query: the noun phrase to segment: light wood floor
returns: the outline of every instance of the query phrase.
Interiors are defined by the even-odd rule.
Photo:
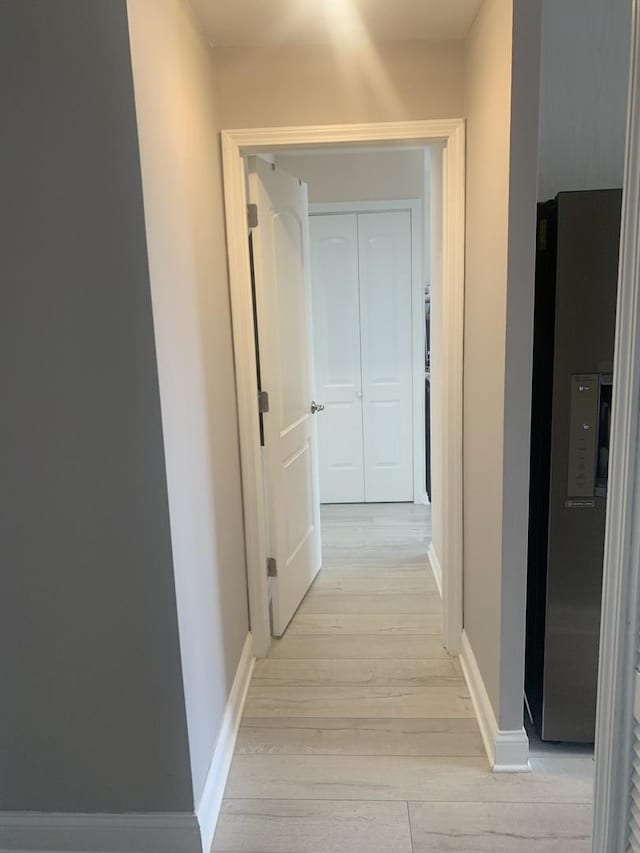
[[[533,761],[535,773],[519,775],[491,775],[459,662],[446,654],[440,644],[440,599],[425,556],[430,536],[429,509],[408,504],[323,506],[323,568],[288,629],[267,658],[256,663],[213,847],[217,853],[486,853],[585,853],[590,850],[591,800],[591,762],[589,756],[558,757],[548,752]]]

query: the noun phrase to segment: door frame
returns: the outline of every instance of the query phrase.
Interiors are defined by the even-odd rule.
[[[244,157],[251,154],[278,153],[293,149],[326,147],[345,148],[366,144],[389,145],[444,143],[443,235],[443,351],[441,355],[443,395],[443,477],[441,501],[444,533],[443,552],[440,556],[443,569],[443,644],[452,653],[459,653],[462,629],[463,536],[462,517],[463,480],[462,473],[463,335],[465,221],[465,124],[463,119],[429,121],[238,129],[221,131],[226,228],[236,377],[250,625],[255,656],[261,657],[268,653],[271,643],[266,565],[267,558],[263,476],[258,415],[258,395],[250,264],[248,248],[247,204]]]
[[[422,198],[409,198],[407,199],[342,202],[318,202],[309,204],[309,215],[351,214],[396,211],[409,211],[411,216],[411,280],[412,388],[412,465],[413,501],[417,504],[427,504],[426,481],[426,457],[424,368],[425,356],[424,291],[423,281],[425,268],[423,248],[425,243],[423,231]]]
[[[596,733],[595,766],[593,853],[622,853],[627,850],[635,721],[640,718],[640,675],[638,671],[638,640],[640,633],[640,213],[640,0],[633,0],[628,115],[623,193],[619,277],[617,303],[608,499],[605,540]]]

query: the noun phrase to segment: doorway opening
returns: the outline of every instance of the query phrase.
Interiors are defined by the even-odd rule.
[[[402,525],[422,534],[425,571],[431,531],[431,510],[427,489],[426,449],[431,436],[427,398],[430,354],[426,348],[431,291],[429,222],[442,216],[438,201],[429,190],[431,150],[422,148],[384,149],[253,156],[246,160],[250,204],[255,206],[250,242],[258,354],[258,379],[265,411],[260,414],[268,542],[271,577],[269,585],[272,634],[281,637],[329,550],[336,548],[334,538],[323,531],[325,520],[344,522],[344,548],[363,525],[397,523],[396,547],[402,549]],[[359,603],[380,609],[381,601]],[[379,546],[391,540],[380,533]],[[417,601],[411,601],[411,612],[418,613]]]
[[[300,299],[300,291],[286,291],[296,276],[304,276],[302,256],[310,257],[310,238],[301,221],[308,218],[304,211],[303,182],[277,168],[275,159],[300,148],[324,151],[385,145],[419,147],[438,143],[442,156],[439,177],[442,196],[441,277],[443,283],[439,334],[443,342],[441,361],[441,436],[442,484],[438,501],[442,519],[442,550],[438,562],[447,568],[442,575],[443,645],[451,652],[458,652],[463,614],[461,613],[462,565],[461,411],[462,306],[463,306],[464,128],[462,121],[222,132],[232,301],[241,435],[251,626],[256,656],[265,656],[271,642],[270,615],[273,616],[273,634],[281,635],[320,567],[320,515],[313,516],[314,490],[318,489],[320,461],[314,456],[316,410],[326,403],[312,397],[302,378],[312,375],[311,365],[301,363],[314,354],[303,345],[313,340],[312,313]],[[409,243],[418,219],[411,220],[411,205],[401,199],[391,199],[401,206],[384,211],[350,210],[350,221],[333,219],[333,222],[363,235],[384,225],[388,233],[369,235],[376,251],[390,241]],[[267,277],[256,287],[256,314],[268,318],[263,338],[258,327],[257,346],[262,380],[269,361],[279,388],[258,388],[249,252],[247,251],[247,203],[277,212],[267,241],[253,234],[254,271]],[[413,439],[404,467],[397,459],[388,466],[398,477],[378,477],[378,489],[397,488],[388,494],[397,500],[416,500]],[[407,345],[413,371],[414,344],[421,347],[421,385],[425,378],[423,283],[419,275],[416,289],[412,272],[409,302],[420,292],[422,308],[419,319],[410,307],[409,325],[420,322],[421,337],[396,335],[396,344]],[[361,489],[366,501],[367,483],[376,483],[364,474],[367,427],[360,415],[362,480],[351,487]],[[413,437],[418,411],[424,425],[424,408],[414,406],[413,372],[405,409],[411,412],[410,434]],[[283,510],[271,522],[265,512],[265,487],[271,490],[270,503]],[[325,227],[331,216],[346,216],[346,211],[312,210]],[[257,402],[277,409],[278,418],[257,417]],[[280,296],[273,290],[276,270],[288,269]],[[255,156],[247,187],[244,158]],[[262,455],[261,426],[265,444],[271,439],[274,452]],[[369,494],[379,500],[382,493],[369,484]],[[363,301],[358,280],[358,307],[361,316]],[[376,258],[369,258],[374,274],[379,270]],[[388,253],[387,262],[398,255],[397,246]],[[421,500],[426,503],[426,471]],[[376,472],[375,455],[369,471]],[[361,361],[362,378],[367,368]],[[357,436],[357,422],[351,436]]]

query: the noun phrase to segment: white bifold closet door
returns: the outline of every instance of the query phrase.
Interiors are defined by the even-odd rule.
[[[318,399],[327,406],[318,424],[320,493],[321,502],[396,502],[413,500],[411,264],[411,212],[397,211],[311,216],[311,260],[316,386]]]
[[[365,461],[365,501],[410,501],[413,495],[412,364],[411,269],[411,220],[409,211],[358,214],[358,248],[360,291],[360,313],[364,455]]]
[[[318,420],[318,459],[321,502],[365,502],[362,408],[362,397],[357,215],[314,215],[310,218],[312,305],[316,398],[326,406]]]

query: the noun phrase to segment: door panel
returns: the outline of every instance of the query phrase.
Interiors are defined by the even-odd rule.
[[[306,184],[259,158],[249,160],[249,196],[258,208],[258,226],[253,232],[256,308],[260,348],[261,387],[269,393],[270,411],[264,414],[265,463],[269,550],[277,565],[277,576],[272,579],[272,631],[277,636],[281,636],[321,565],[316,429],[310,406],[313,395],[313,360],[311,350],[308,213]]]
[[[411,266],[411,214],[407,211],[358,214],[360,299],[365,480],[365,500],[369,502],[386,501],[411,501],[413,497]]]
[[[280,407],[280,427],[283,432],[294,425],[309,413],[310,392],[307,329],[307,296],[300,283],[304,281],[303,256],[303,225],[291,211],[286,210],[279,212],[271,211],[271,224],[273,245],[271,249],[274,265],[276,324],[274,331],[279,356],[278,365],[281,382]]]
[[[365,498],[362,420],[360,332],[357,233],[357,216],[353,214],[313,215],[310,222],[313,309],[314,355],[318,398],[326,407],[318,424],[319,450],[320,498],[322,502],[363,502]]]

